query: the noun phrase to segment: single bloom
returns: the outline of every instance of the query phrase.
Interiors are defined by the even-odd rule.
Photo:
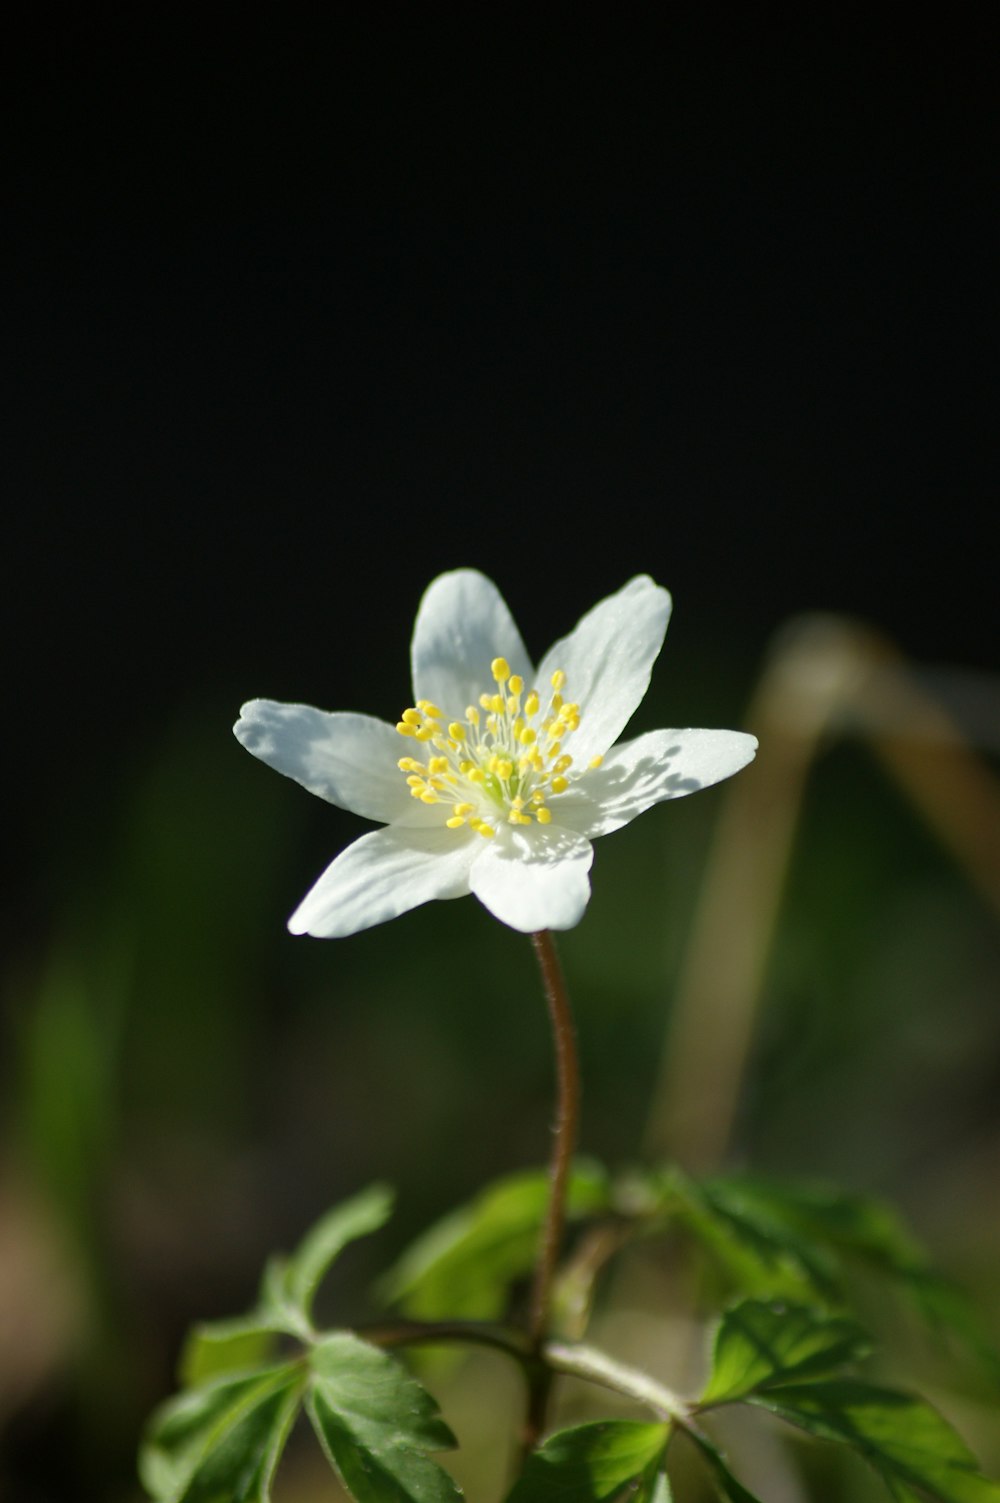
[[[670,618],[671,596],[647,576],[638,576],[595,607],[533,667],[507,605],[494,583],[476,570],[458,569],[435,578],[419,605],[411,649],[414,702],[394,726],[372,717],[257,699],[244,704],[234,734],[255,756],[329,802],[383,825],[353,842],[326,869],[287,922],[291,933],[343,938],[431,901],[473,893],[496,918],[520,932],[569,929],[580,921],[589,899],[593,839],[619,829],[654,804],[708,787],[750,763],[758,745],[752,735],[726,730],[658,730],[625,742],[617,740],[643,697]]]

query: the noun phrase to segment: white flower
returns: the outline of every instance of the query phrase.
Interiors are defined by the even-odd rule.
[[[326,869],[288,921],[291,933],[342,937],[383,922],[433,899],[454,899],[472,891],[496,918],[522,932],[569,929],[580,921],[590,896],[591,839],[618,829],[658,802],[699,790],[735,773],[754,757],[757,741],[748,734],[722,730],[661,730],[616,743],[647,688],[670,616],[671,596],[647,576],[639,576],[595,607],[533,668],[506,603],[493,583],[476,570],[462,569],[438,576],[420,602],[412,644],[414,703],[394,726],[368,716],[253,699],[243,707],[234,734],[253,754],[320,797],[385,826],[354,841]]]

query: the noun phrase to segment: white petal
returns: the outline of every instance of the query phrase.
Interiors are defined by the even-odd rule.
[[[470,832],[444,829],[421,830],[391,826],[367,834],[348,846],[324,872],[287,922],[292,934],[308,934],[322,938],[344,937],[393,918],[431,900],[457,898],[469,892],[468,872],[481,839]]]
[[[721,729],[656,730],[613,748],[599,768],[587,771],[569,791],[550,801],[553,818],[591,839],[617,830],[656,803],[692,793],[733,775],[753,759],[758,745],[755,736]]]
[[[394,727],[372,717],[349,713],[329,713],[307,706],[254,699],[243,706],[233,732],[241,744],[264,762],[332,804],[385,824],[410,814],[413,801],[396,761],[407,751]]]
[[[480,693],[495,690],[489,666],[495,657],[506,657],[512,672],[531,680],[531,663],[506,602],[493,582],[476,570],[463,569],[441,575],[430,584],[421,601],[415,624],[411,653],[414,696],[438,705],[451,718],[463,718],[466,705],[478,703]]]
[[[566,745],[577,766],[585,765],[593,756],[605,753],[616,740],[646,692],[654,662],[662,645],[671,609],[671,595],[646,576],[637,576],[616,594],[605,599],[584,616],[570,636],[561,640],[545,655],[536,678],[540,693],[548,692],[552,671],[562,668],[566,674],[565,699],[581,705],[581,724]]]
[[[590,895],[589,871],[594,855],[590,842],[572,831],[551,827],[532,829],[530,833],[504,831],[478,855],[470,872],[469,887],[492,914],[502,922],[521,932],[530,933],[545,929],[561,930],[573,927],[581,920]]]

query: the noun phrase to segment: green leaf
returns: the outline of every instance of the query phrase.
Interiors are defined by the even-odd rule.
[[[820,1438],[849,1445],[879,1473],[897,1498],[908,1496],[908,1490],[914,1488],[941,1503],[1000,1503],[1000,1485],[982,1476],[972,1454],[944,1418],[922,1399],[848,1379],[773,1388],[752,1397],[749,1401]]]
[[[744,1191],[738,1182],[719,1179],[696,1183],[677,1174],[671,1177],[675,1211],[683,1223],[692,1231],[725,1270],[739,1291],[752,1295],[787,1298],[800,1301],[840,1302],[836,1263],[828,1251]]]
[[[656,1478],[670,1434],[669,1424],[615,1420],[595,1422],[554,1433],[528,1459],[523,1473],[508,1496],[508,1503],[612,1503],[630,1483],[635,1487],[629,1494],[630,1503],[658,1503],[670,1493],[656,1492]]]
[[[184,1388],[192,1388],[224,1374],[232,1374],[262,1367],[274,1357],[277,1335],[285,1329],[262,1323],[259,1317],[249,1316],[222,1321],[202,1323],[192,1328],[186,1339],[179,1363],[179,1379]]]
[[[747,1299],[725,1313],[718,1327],[713,1344],[713,1368],[701,1404],[728,1403],[761,1388],[828,1374],[867,1355],[869,1344],[866,1335],[852,1320],[828,1317],[806,1307]]]
[[[436,1401],[394,1358],[348,1333],[338,1333],[319,1342],[310,1353],[311,1383],[305,1406],[326,1455],[356,1503],[453,1503],[462,1496],[454,1480],[425,1454],[455,1446],[455,1438],[440,1416]]]
[[[740,1483],[730,1471],[725,1458],[716,1445],[700,1431],[689,1429],[685,1432],[699,1449],[711,1468],[721,1496],[731,1503],[760,1503],[759,1499]]]
[[[152,1417],[140,1454],[139,1466],[142,1482],[157,1503],[268,1503],[274,1472],[299,1407],[303,1386],[302,1366],[296,1362],[204,1385],[169,1401]]]
[[[1000,1383],[1000,1351],[983,1333],[983,1323],[971,1300],[960,1287],[933,1268],[927,1254],[892,1207],[874,1197],[843,1191],[834,1186],[810,1181],[775,1182],[751,1178],[713,1181],[724,1192],[733,1190],[759,1214],[782,1223],[798,1236],[803,1236],[866,1264],[892,1281],[929,1324],[946,1329],[966,1345]]]
[[[338,1255],[347,1244],[379,1229],[390,1217],[393,1206],[393,1194],[385,1185],[375,1184],[329,1211],[305,1236],[292,1256],[286,1260],[272,1259],[265,1272],[262,1290],[262,1307],[280,1317],[292,1312],[309,1324],[315,1290]]]
[[[538,1237],[548,1200],[548,1178],[543,1171],[526,1171],[501,1179],[430,1228],[411,1246],[383,1282],[381,1293],[388,1302],[398,1303],[407,1314],[419,1318],[461,1318],[494,1319],[504,1312],[510,1283],[530,1271],[536,1254]],[[571,1220],[599,1214],[609,1209],[609,1188],[604,1170],[591,1163],[577,1160],[571,1176],[566,1211]]]

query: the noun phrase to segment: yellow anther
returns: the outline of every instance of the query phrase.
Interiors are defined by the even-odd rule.
[[[508,713],[512,715],[516,714],[519,707],[519,696],[511,694],[507,696],[506,705]]]
[[[435,804],[439,801],[436,794],[433,791],[429,790],[420,794],[419,795],[420,799],[427,804]]]
[[[526,825],[532,822],[530,816],[524,814],[512,808],[508,815],[508,823],[515,825]]]
[[[495,832],[494,828],[484,822],[480,822],[476,827],[476,832],[481,836],[485,838],[490,838],[494,836]]]
[[[541,789],[536,789],[531,796],[531,802],[536,805],[543,805],[545,801],[545,792]]]
[[[406,736],[416,736],[417,732],[415,727],[411,724],[400,720],[396,725],[396,729],[399,734]]]
[[[479,711],[474,705],[468,705],[465,710],[465,716],[468,723],[474,726],[478,726],[480,719]]]
[[[413,758],[405,757],[398,760],[397,765],[398,769],[405,772],[416,771],[419,765]]]
[[[553,672],[551,676],[550,682],[554,690],[558,691],[564,687],[566,680],[566,675],[563,670],[559,669]]]
[[[418,740],[426,742],[431,740],[434,734],[434,729],[430,724],[425,724],[412,732]]]
[[[550,760],[557,758],[561,751],[561,742],[557,740],[550,743],[547,748],[547,754]]]
[[[464,741],[466,734],[465,726],[458,722],[453,722],[449,724],[448,731],[449,735],[454,741],[459,742]]]
[[[530,727],[523,727],[519,733],[517,738],[521,744],[527,746],[535,742],[537,738],[535,730]]]
[[[521,733],[525,726],[525,720],[521,717],[517,717],[512,724],[512,734],[516,740],[520,737]]]
[[[503,781],[509,779],[513,771],[513,763],[505,758],[497,759],[497,764],[495,770],[497,776]]]
[[[601,766],[604,759],[603,755],[597,755],[591,759],[588,765],[591,769],[595,769]]]
[[[447,757],[432,757],[429,761],[428,765],[430,773],[435,774],[445,773],[448,770],[449,764]]]
[[[446,820],[446,826],[451,829],[457,829],[465,825],[465,819],[459,816],[454,816]]]
[[[556,693],[552,695],[551,704],[551,708],[557,712],[563,707],[563,698],[561,694]]]
[[[427,717],[439,720],[443,720],[443,711],[427,700],[420,700],[417,705]]]
[[[538,695],[536,691],[532,690],[528,696],[524,707],[526,716],[531,719],[538,711],[540,703]]]
[[[511,807],[518,811],[522,811],[525,801],[521,796],[515,796],[511,801]]]
[[[518,696],[522,693],[524,685],[523,678],[519,675],[515,674],[510,677],[508,685],[508,689],[511,695]]]
[[[423,790],[423,786],[419,787],[411,787],[410,792],[412,798],[418,799],[422,797]]]
[[[552,816],[551,811],[545,807],[540,807],[535,812],[535,818],[541,824],[547,824],[551,822]]]
[[[568,780],[562,776],[558,776],[552,779],[551,787],[552,792],[556,794],[564,792],[569,787]]]
[[[499,715],[503,714],[506,708],[506,704],[503,696],[499,694],[495,694],[491,698],[489,706],[493,713]]]
[[[467,774],[469,782],[476,784],[481,784],[484,780],[485,775],[481,768],[473,767]]]
[[[467,816],[474,813],[474,805],[466,801],[461,803],[456,803],[453,807],[453,811],[456,816]]]
[[[553,770],[557,773],[565,772],[573,763],[573,759],[571,755],[565,754],[556,759]]]
[[[424,780],[421,776],[414,774],[406,778],[407,785],[413,788],[423,788],[424,784]]]
[[[498,683],[505,683],[510,676],[510,668],[505,658],[501,657],[496,657],[491,664],[491,671],[494,678]]]
[[[489,710],[491,707],[492,696],[484,692],[479,698],[479,704],[482,709]]]

